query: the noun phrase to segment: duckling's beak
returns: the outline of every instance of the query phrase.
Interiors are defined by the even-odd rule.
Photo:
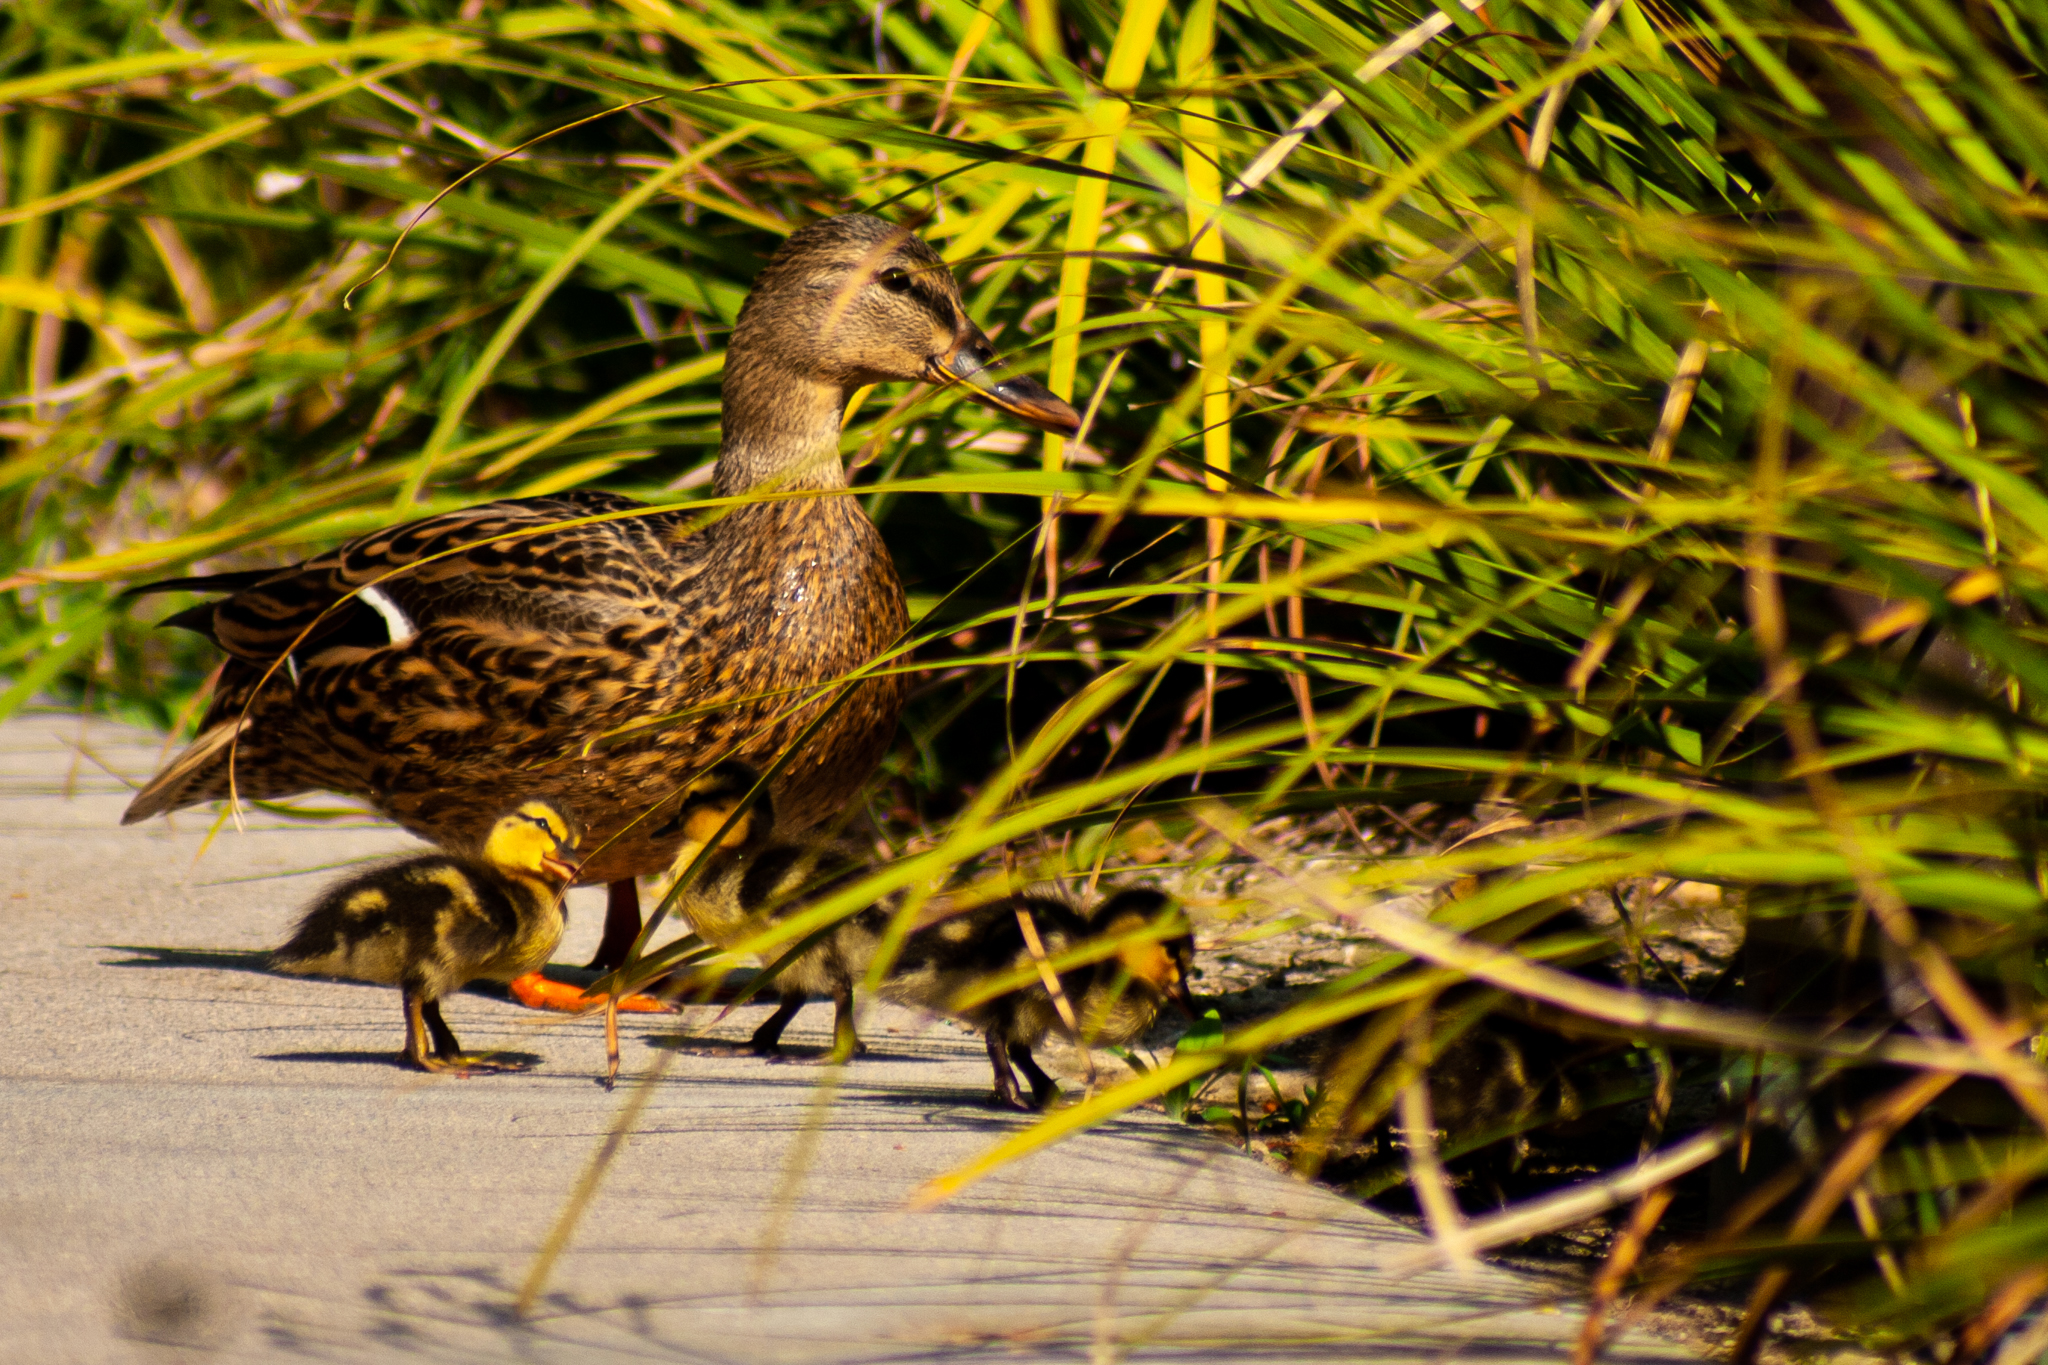
[[[543,855],[540,861],[544,871],[565,882],[573,882],[580,870],[580,864],[572,855],[572,850],[558,849],[553,854]]]
[[[1187,1017],[1191,1019],[1196,1018],[1195,1003],[1185,977],[1177,973],[1174,979],[1165,992],[1167,998]]]
[[[1034,380],[1021,375],[999,378],[992,368],[996,360],[987,338],[976,327],[959,339],[948,353],[931,358],[929,365],[935,382],[957,381],[969,387],[977,400],[999,411],[1006,412],[1039,429],[1066,436],[1077,434],[1081,418],[1074,408]]]

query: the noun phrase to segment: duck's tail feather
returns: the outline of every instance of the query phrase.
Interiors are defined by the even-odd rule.
[[[179,611],[156,623],[157,628],[174,627],[194,631],[217,643],[215,616],[217,602],[209,601]]]
[[[117,595],[117,600],[126,600],[159,593],[182,591],[225,594],[231,596],[274,576],[278,570],[265,569],[169,579],[127,588]],[[217,597],[176,612],[156,623],[157,627],[173,627],[194,631],[217,643],[216,610],[226,598]]]
[[[130,587],[117,594],[118,600],[175,591],[205,592],[231,594],[256,585],[282,572],[276,568],[265,568],[216,574],[178,577]]]
[[[201,733],[176,759],[138,792],[122,815],[123,826],[227,794],[227,765],[233,742],[251,723],[247,716],[224,720]]]

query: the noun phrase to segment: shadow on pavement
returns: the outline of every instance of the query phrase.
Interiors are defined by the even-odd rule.
[[[367,1065],[375,1065],[388,1068],[396,1066],[396,1049],[386,1049],[379,1051],[342,1050],[287,1052],[258,1055],[257,1059],[267,1061]]]
[[[250,972],[267,975],[284,975],[270,970],[270,953],[259,950],[220,950],[123,944],[96,945],[101,949],[147,955],[123,960],[105,961],[98,965],[117,967],[201,967]]]
[[[271,1061],[360,1065],[372,1064],[388,1068],[398,1066],[394,1050],[374,1051],[334,1050],[260,1054],[258,1060]],[[545,1059],[538,1054],[518,1051],[495,1050],[471,1054],[510,1064],[516,1064],[529,1070],[540,1065]],[[498,1074],[484,1070],[460,1074],[476,1076]],[[521,1074],[517,1071],[505,1071],[506,1075]]]

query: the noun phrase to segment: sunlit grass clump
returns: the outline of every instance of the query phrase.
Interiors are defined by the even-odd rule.
[[[1733,1351],[1749,1355],[1787,1291],[1883,1346],[1984,1357],[2048,1290],[2048,1073],[2041,1068],[2044,914],[2038,814],[2048,779],[2048,496],[2043,490],[2048,122],[2039,0],[1557,2],[1434,8],[943,0],[875,7],[624,0],[584,7],[365,0],[348,9],[15,5],[1,46],[0,573],[0,713],[53,699],[169,726],[190,723],[213,656],[115,594],[149,577],[286,562],[391,521],[489,499],[600,485],[668,506],[705,493],[725,336],[754,271],[795,225],[854,207],[910,224],[947,256],[998,347],[1089,415],[1082,440],[1022,439],[949,391],[875,391],[849,413],[843,449],[912,592],[917,699],[865,812],[899,857],[759,945],[765,956],[884,892],[1001,875],[1094,881],[1123,867],[1262,888],[1206,906],[1211,945],[1293,922],[1339,922],[1376,943],[1351,971],[1261,1016],[1219,1018],[1141,1074],[1043,1120],[991,1162],[1146,1101],[1228,1090],[1264,1057],[1318,1058],[1315,1094],[1282,1117],[1298,1162],[1378,1190],[1402,1181],[1448,1258],[1606,1219],[1588,1353],[1611,1302],[1705,1282],[1744,1305]],[[1510,1123],[1456,1101],[1458,1068],[1489,1047],[1544,1078]],[[1652,932],[1715,906],[1733,927],[1724,957],[1678,971]],[[1604,1169],[1533,1179],[1517,1154],[1597,1128]]]

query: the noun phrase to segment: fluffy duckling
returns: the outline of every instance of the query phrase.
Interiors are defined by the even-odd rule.
[[[685,840],[674,870],[679,877],[711,840],[720,840],[710,860],[678,899],[677,908],[701,939],[728,949],[805,909],[819,896],[861,870],[864,861],[858,846],[832,841],[775,839],[773,802],[764,790],[720,838],[719,832],[757,782],[758,774],[745,763],[730,761],[716,765],[687,786],[676,819]],[[890,918],[886,910],[870,907],[837,924],[785,964],[773,980],[780,1006],[751,1036],[749,1047],[760,1056],[780,1057],[780,1035],[810,999],[831,999],[836,1005],[834,1044],[828,1060],[841,1062],[866,1051],[855,1030],[852,994],[854,981],[864,974]]]
[[[1185,1007],[1194,945],[1178,907],[1159,891],[1135,888],[1119,892],[1087,916],[1062,901],[1018,895],[943,916],[912,930],[880,991],[885,998],[959,1019],[986,1035],[998,1102],[1013,1107],[1042,1107],[1058,1092],[1054,1081],[1037,1065],[1031,1050],[1051,1031],[1100,1044],[1126,1044],[1147,1029],[1166,999]],[[678,875],[713,838],[720,845],[677,904],[700,937],[728,948],[801,911],[863,869],[864,859],[856,846],[774,839],[772,805],[764,792],[728,825],[757,777],[744,763],[719,764],[687,786],[677,817],[685,839]],[[893,913],[890,906],[870,906],[832,926],[805,944],[774,978],[781,1005],[749,1040],[756,1053],[776,1055],[782,1033],[809,999],[831,998],[836,1007],[833,1059],[843,1061],[864,1051],[853,1022],[853,985],[868,972]],[[1073,1019],[1071,1028],[1037,966],[1071,952],[1087,959],[1059,973],[1060,990]],[[1031,1106],[1021,1098],[1013,1063],[1031,1086]],[[1115,946],[1090,954],[1088,944],[1107,939]],[[1038,940],[1036,953],[1023,925],[1027,915]],[[990,983],[1015,980],[1016,984],[988,995]]]
[[[1058,1095],[1057,1085],[1035,1062],[1032,1049],[1054,1030],[1072,1041],[1115,1046],[1132,1042],[1149,1027],[1166,1000],[1192,1013],[1187,981],[1192,971],[1193,941],[1179,906],[1158,890],[1131,887],[1115,894],[1086,916],[1065,902],[1040,896],[1014,895],[926,925],[911,933],[880,992],[888,999],[961,1020],[985,1035],[998,1104],[1014,1108],[1042,1108]],[[1057,974],[1065,1012],[1048,988],[1046,964],[1071,954],[1086,959]],[[1021,1097],[1013,1065],[1031,1086],[1029,1103]],[[991,996],[990,989],[1003,982],[1018,983]],[[1038,944],[1027,938],[1026,919]]]
[[[562,938],[567,921],[562,896],[578,872],[575,825],[551,802],[531,798],[497,819],[475,857],[436,852],[395,860],[344,880],[323,893],[305,913],[291,939],[271,955],[274,969],[295,974],[332,975],[400,987],[407,1035],[399,1063],[426,1071],[511,1070],[523,1065],[464,1054],[440,1012],[439,999],[477,978],[506,981],[542,967]]]

